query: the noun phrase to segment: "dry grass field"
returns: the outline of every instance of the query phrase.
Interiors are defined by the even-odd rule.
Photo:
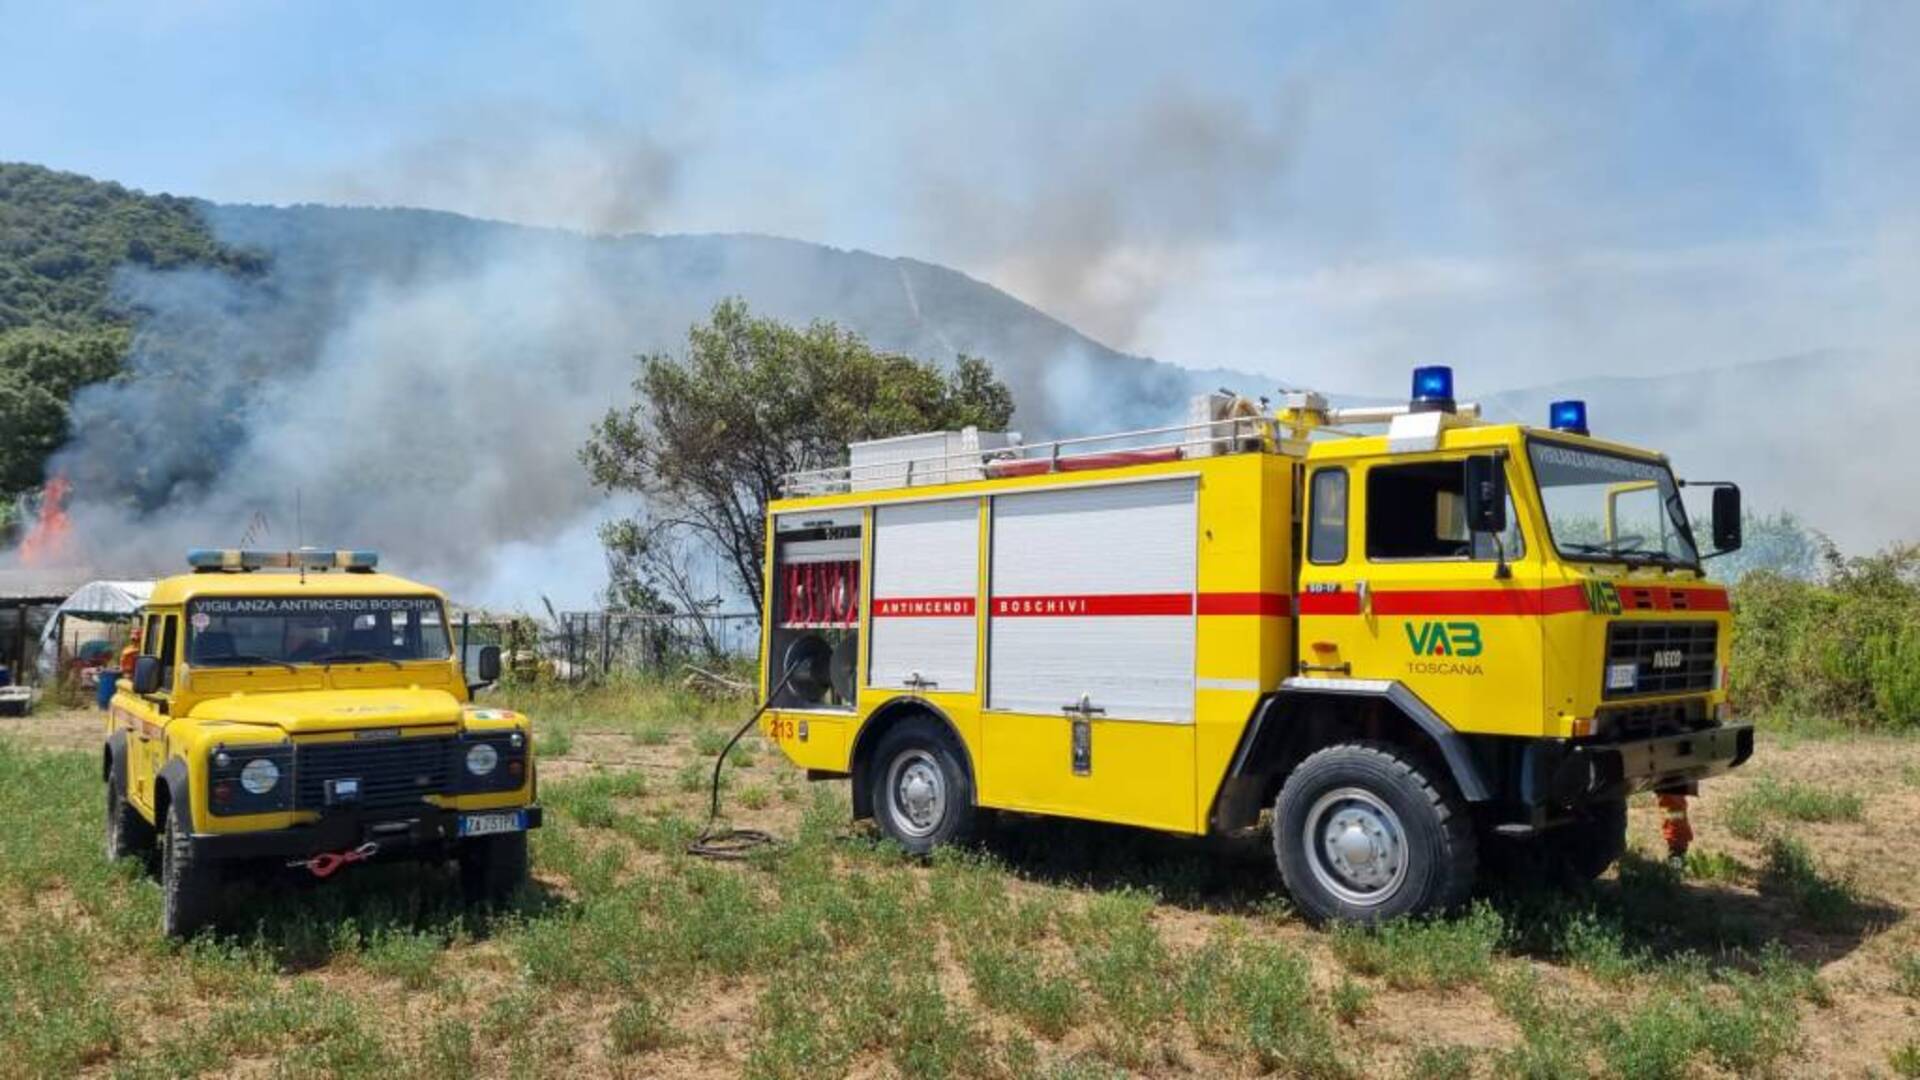
[[[812,785],[752,738],[724,769],[730,818],[780,834],[782,847],[744,862],[705,862],[682,852],[703,822],[710,761],[748,706],[651,685],[583,691],[517,689],[502,695],[536,714],[548,827],[535,835],[535,882],[510,913],[463,912],[451,873],[407,865],[359,866],[323,884],[292,876],[231,889],[221,934],[181,947],[157,936],[159,892],[139,864],[102,861],[96,713],[48,713],[0,723],[0,921],[0,1074],[457,1076],[1253,1076],[1920,1076],[1920,740],[1765,735],[1755,762],[1696,802],[1696,853],[1683,875],[1656,862],[1657,826],[1650,804],[1632,808],[1634,856],[1580,894],[1495,889],[1459,918],[1369,931],[1309,929],[1290,913],[1261,838],[1208,843],[1084,824],[1005,817],[973,849],[916,862],[847,820],[845,784]]]

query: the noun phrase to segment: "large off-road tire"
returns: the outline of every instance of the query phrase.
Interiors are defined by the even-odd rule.
[[[883,734],[869,762],[864,780],[868,787],[873,817],[881,829],[909,852],[923,855],[936,847],[961,841],[972,834],[976,819],[974,786],[961,749],[947,729],[932,719],[916,718],[903,721]]]
[[[126,797],[124,766],[117,762],[111,769],[105,785],[105,853],[109,862],[133,856],[149,858],[153,853],[155,835],[152,827]]]
[[[1374,742],[1336,745],[1314,753],[1292,771],[1277,798],[1272,821],[1272,839],[1280,871],[1298,909],[1313,922],[1335,920],[1369,924],[1448,910],[1462,903],[1472,890],[1477,864],[1476,839],[1467,810],[1448,779],[1399,747]]]
[[[458,861],[463,894],[469,903],[502,906],[511,900],[516,892],[529,879],[529,859],[528,836],[526,832],[512,832],[460,841]]]
[[[190,842],[190,829],[185,819],[188,810],[177,802],[166,816],[160,847],[160,883],[163,896],[162,927],[164,935],[181,939],[188,938],[211,923],[219,893],[220,876],[217,865],[197,859]]]

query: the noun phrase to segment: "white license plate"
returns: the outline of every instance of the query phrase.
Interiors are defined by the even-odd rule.
[[[1608,669],[1607,680],[1608,689],[1617,690],[1630,690],[1635,688],[1637,681],[1637,664],[1632,663],[1610,665]]]
[[[525,829],[524,815],[520,810],[506,812],[466,814],[460,818],[459,832],[461,836],[470,837],[521,831]]]

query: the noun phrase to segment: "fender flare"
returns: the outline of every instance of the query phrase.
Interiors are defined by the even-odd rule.
[[[124,783],[125,778],[127,736],[125,731],[117,729],[107,737],[104,745],[102,767],[102,781],[112,783],[117,772]]]
[[[1237,816],[1228,808],[1233,801],[1259,797],[1237,781],[1259,772],[1259,760],[1282,736],[1282,725],[1316,701],[1339,698],[1380,701],[1413,724],[1433,744],[1462,797],[1470,803],[1488,802],[1494,797],[1467,737],[1452,728],[1413,691],[1397,680],[1348,679],[1291,677],[1283,681],[1281,687],[1261,700],[1242,733],[1214,801],[1213,818]]]
[[[174,813],[176,808],[184,805],[187,813],[188,831],[192,831],[192,814],[190,780],[186,762],[183,758],[175,757],[170,759],[158,774],[156,787],[163,786],[168,790],[167,813]],[[165,821],[158,821],[156,827],[164,830]]]
[[[976,802],[978,798],[978,774],[968,744],[946,712],[921,696],[906,695],[892,699],[874,710],[861,725],[855,736],[848,760],[849,776],[853,778],[852,790],[853,814],[856,819],[872,816],[867,784],[861,782],[865,755],[870,753],[880,731],[892,725],[895,717],[905,713],[928,713],[945,727],[960,751],[964,765],[974,785]]]

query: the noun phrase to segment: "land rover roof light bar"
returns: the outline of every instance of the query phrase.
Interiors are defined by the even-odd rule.
[[[249,572],[261,569],[293,569],[319,571],[338,569],[358,573],[372,573],[379,563],[378,553],[370,550],[326,550],[311,548],[277,552],[253,549],[202,549],[191,549],[187,555],[188,565],[197,573],[226,572]]]

